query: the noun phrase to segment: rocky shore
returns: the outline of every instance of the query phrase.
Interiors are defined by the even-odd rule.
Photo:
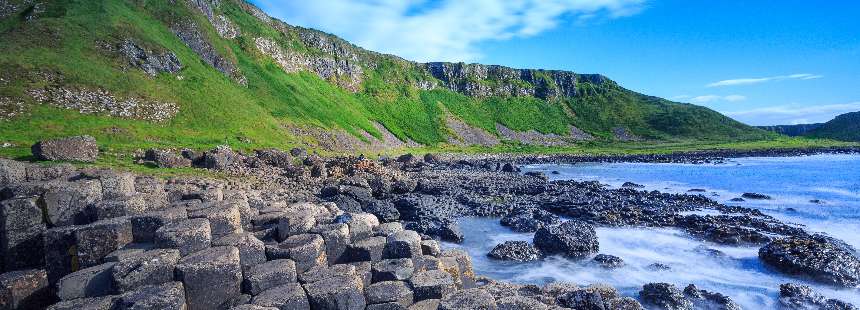
[[[259,150],[247,155],[221,147],[208,151],[150,150],[139,155],[139,164],[160,167],[193,167],[219,171],[225,178],[179,177],[165,179],[109,169],[80,168],[67,164],[25,163],[0,158],[0,244],[3,256],[0,280],[0,309],[302,309],[695,309],[740,309],[728,296],[688,286],[683,289],[664,283],[646,284],[636,299],[621,296],[615,288],[599,285],[580,286],[574,283],[553,283],[541,286],[506,283],[476,275],[469,256],[463,250],[443,249],[438,241],[461,242],[465,239],[456,222],[462,216],[495,216],[514,231],[535,233],[535,240],[500,243],[489,255],[498,260],[531,261],[557,254],[573,260],[591,259],[608,268],[621,266],[623,259],[601,252],[594,227],[673,227],[713,243],[761,246],[760,257],[765,264],[788,275],[855,290],[860,280],[860,260],[855,249],[833,238],[816,235],[749,208],[723,205],[704,196],[639,191],[634,184],[613,190],[595,182],[550,181],[540,173],[519,173],[518,163],[601,161],[714,162],[735,155],[754,156],[819,152],[857,152],[853,149],[695,153],[672,156],[528,157],[425,155],[372,159],[360,157],[323,158],[300,150]],[[789,309],[856,309],[850,304],[825,297],[802,285],[782,285],[780,304]],[[87,138],[41,142],[36,150],[54,160],[91,160],[99,151],[67,146]],[[711,210],[721,215],[683,215],[683,211]],[[719,250],[705,249],[718,256]]]

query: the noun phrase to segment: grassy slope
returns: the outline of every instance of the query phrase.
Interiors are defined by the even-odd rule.
[[[347,92],[309,73],[286,74],[269,58],[258,53],[253,42],[254,37],[268,37],[283,47],[310,54],[319,52],[305,46],[292,33],[284,34],[261,22],[231,1],[223,1],[219,10],[240,27],[243,35],[234,40],[221,39],[201,14],[180,4],[172,4],[167,0],[118,0],[86,1],[54,0],[38,19],[25,22],[20,14],[0,21],[0,67],[6,84],[0,84],[0,97],[20,98],[33,105],[24,91],[45,86],[46,82],[34,75],[40,72],[57,72],[63,77],[60,85],[87,89],[102,88],[121,98],[134,97],[179,103],[181,112],[175,119],[159,124],[94,115],[85,115],[48,106],[34,105],[28,115],[0,124],[0,140],[16,143],[19,147],[0,151],[7,154],[25,154],[30,143],[46,137],[88,134],[95,136],[104,148],[125,151],[152,146],[205,148],[226,143],[238,148],[273,147],[287,148],[299,142],[283,128],[288,124],[310,125],[330,129],[339,128],[355,134],[363,130],[379,136],[370,121],[378,121],[400,138],[434,146],[446,140],[445,110],[473,125],[494,133],[496,122],[520,131],[533,129],[545,133],[566,134],[568,125],[572,124],[608,141],[612,127],[623,126],[642,136],[663,141],[711,141],[771,139],[775,136],[745,126],[705,108],[675,103],[630,92],[612,83],[601,86],[580,83],[580,97],[550,102],[529,98],[491,98],[479,100],[445,90],[420,91],[408,83],[426,74],[404,62],[376,55],[377,68],[367,69],[362,91],[357,94]],[[176,52],[184,68],[178,75],[162,74],[153,79],[137,69],[123,70],[124,61],[98,47],[100,42],[116,43],[130,36],[150,49]],[[192,18],[220,54],[236,63],[249,82],[243,87],[206,64],[174,35],[167,26],[172,22]]]
[[[840,115],[836,117],[832,120],[827,122],[820,127],[808,133],[807,135],[812,137],[832,139],[844,141],[851,141],[860,142],[860,112],[853,112]]]

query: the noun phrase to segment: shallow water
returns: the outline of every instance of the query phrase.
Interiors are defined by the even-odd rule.
[[[462,247],[472,255],[477,273],[512,282],[541,284],[550,281],[568,281],[581,284],[606,283],[618,288],[623,294],[635,297],[643,284],[654,282],[672,282],[681,288],[692,283],[702,288],[727,294],[746,309],[771,309],[776,307],[779,284],[789,282],[799,282],[813,286],[824,295],[860,305],[860,290],[838,290],[782,275],[763,266],[757,257],[758,247],[735,247],[721,246],[693,239],[683,232],[675,229],[597,228],[601,253],[615,255],[624,259],[626,265],[620,269],[605,270],[587,260],[578,262],[556,257],[533,263],[514,263],[492,260],[485,255],[497,244],[507,240],[532,240],[533,234],[511,232],[494,218],[463,218],[460,223],[467,240],[462,245],[446,244],[451,247]],[[644,185],[645,189],[669,192],[685,192],[693,188],[707,189],[703,194],[728,204],[757,208],[784,221],[806,225],[809,230],[826,233],[860,248],[860,195],[860,156],[821,155],[805,157],[781,158],[745,158],[714,165],[617,163],[611,164],[535,165],[522,167],[527,171],[544,171],[554,179],[596,180],[616,188],[628,181]],[[773,196],[771,201],[728,202],[732,198],[738,197],[745,192],[757,192]],[[716,249],[726,253],[726,257],[714,257],[704,252],[702,248]],[[647,267],[654,263],[662,263],[671,267],[671,271],[657,271]],[[809,203],[813,199],[824,200],[824,204]],[[699,210],[697,214],[707,214],[715,211]],[[553,170],[561,172],[557,175],[549,174]]]

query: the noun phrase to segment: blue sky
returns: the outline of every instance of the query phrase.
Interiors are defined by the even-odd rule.
[[[647,94],[706,106],[753,125],[785,124],[827,121],[835,115],[860,109],[860,1],[816,1],[772,0],[750,1],[624,0],[401,0],[338,0],[316,1],[280,0],[252,0],[271,15],[292,24],[315,28],[338,35],[360,46],[418,61],[456,61],[498,64],[520,68],[564,69],[582,73],[601,73],[617,81],[624,87]]]

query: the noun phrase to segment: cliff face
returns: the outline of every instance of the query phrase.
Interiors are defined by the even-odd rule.
[[[756,126],[759,128],[770,131],[789,136],[802,136],[822,126],[824,123],[815,123],[813,124],[807,124],[785,125],[761,126]]]

